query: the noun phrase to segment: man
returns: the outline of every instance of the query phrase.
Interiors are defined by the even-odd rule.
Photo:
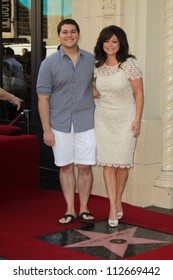
[[[92,91],[92,83],[94,67],[94,55],[79,48],[78,43],[80,35],[80,30],[78,24],[72,19],[65,19],[58,25],[57,30],[60,42],[60,46],[57,52],[47,57],[42,63],[39,71],[37,83],[38,103],[40,117],[43,129],[43,137],[45,145],[52,146],[56,165],[60,167],[60,180],[62,189],[67,206],[66,214],[57,222],[62,225],[66,225],[76,220],[77,216],[74,203],[75,197],[75,188],[78,188],[80,202],[79,219],[84,222],[93,222],[94,218],[88,209],[88,202],[92,187],[93,177],[91,165],[95,165],[95,150],[94,121],[94,108],[95,108]],[[77,180],[75,177],[74,166],[76,163],[78,170]]]
[[[14,92],[20,90],[22,90],[24,86],[24,77],[23,68],[22,64],[18,61],[16,60],[13,48],[7,47],[5,48],[4,49],[4,71],[5,77],[3,78],[10,79],[10,90]]]

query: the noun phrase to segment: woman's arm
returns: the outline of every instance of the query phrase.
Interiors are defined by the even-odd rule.
[[[96,87],[96,80],[94,79],[92,83],[93,97],[95,98],[99,98],[100,96],[100,94]]]
[[[142,78],[138,78],[140,79],[130,80],[132,87],[134,91],[136,103],[136,111],[135,118],[132,124],[132,131],[134,135],[134,137],[138,137],[138,136],[140,132],[141,119],[142,117],[144,102],[143,84],[143,82]]]
[[[9,101],[11,103],[15,106],[17,106],[17,110],[19,110],[21,106],[21,104],[23,101],[23,100],[19,98],[8,92],[0,87],[0,99],[3,100]]]

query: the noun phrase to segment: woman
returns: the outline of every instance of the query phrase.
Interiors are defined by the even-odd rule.
[[[123,217],[122,201],[122,197],[128,177],[129,168],[133,167],[133,159],[137,137],[139,136],[144,101],[143,92],[142,72],[134,56],[129,53],[129,46],[125,32],[119,27],[112,25],[105,28],[101,31],[94,49],[96,61],[95,66],[95,76],[96,80],[94,94],[95,97],[101,97],[97,100],[95,115],[95,128],[97,147],[97,164],[103,166],[103,173],[106,189],[110,204],[110,209],[108,223],[110,227],[114,227],[118,226],[118,220]]]
[[[0,100],[4,100],[8,101],[14,105],[15,106],[17,106],[17,110],[19,110],[21,106],[21,102],[23,102],[23,100],[19,98],[8,92],[0,87]]]

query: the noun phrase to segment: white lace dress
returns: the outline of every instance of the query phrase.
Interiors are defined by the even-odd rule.
[[[97,164],[103,166],[105,165],[119,167],[126,167],[128,168],[133,167],[133,160],[136,140],[133,136],[131,129],[135,114],[136,106],[134,95],[129,79],[137,79],[142,77],[142,72],[138,63],[135,59],[129,58],[121,64],[121,67],[115,66],[108,66],[104,64],[100,67],[95,69],[96,85],[97,89],[100,93],[100,97],[96,103],[95,118],[95,130],[97,149]]]

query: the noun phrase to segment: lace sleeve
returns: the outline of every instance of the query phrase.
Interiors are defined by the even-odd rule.
[[[130,79],[134,80],[137,79],[141,78],[143,75],[142,76],[142,72],[141,68],[136,59],[132,58],[128,58],[125,64],[124,70],[127,78]]]

